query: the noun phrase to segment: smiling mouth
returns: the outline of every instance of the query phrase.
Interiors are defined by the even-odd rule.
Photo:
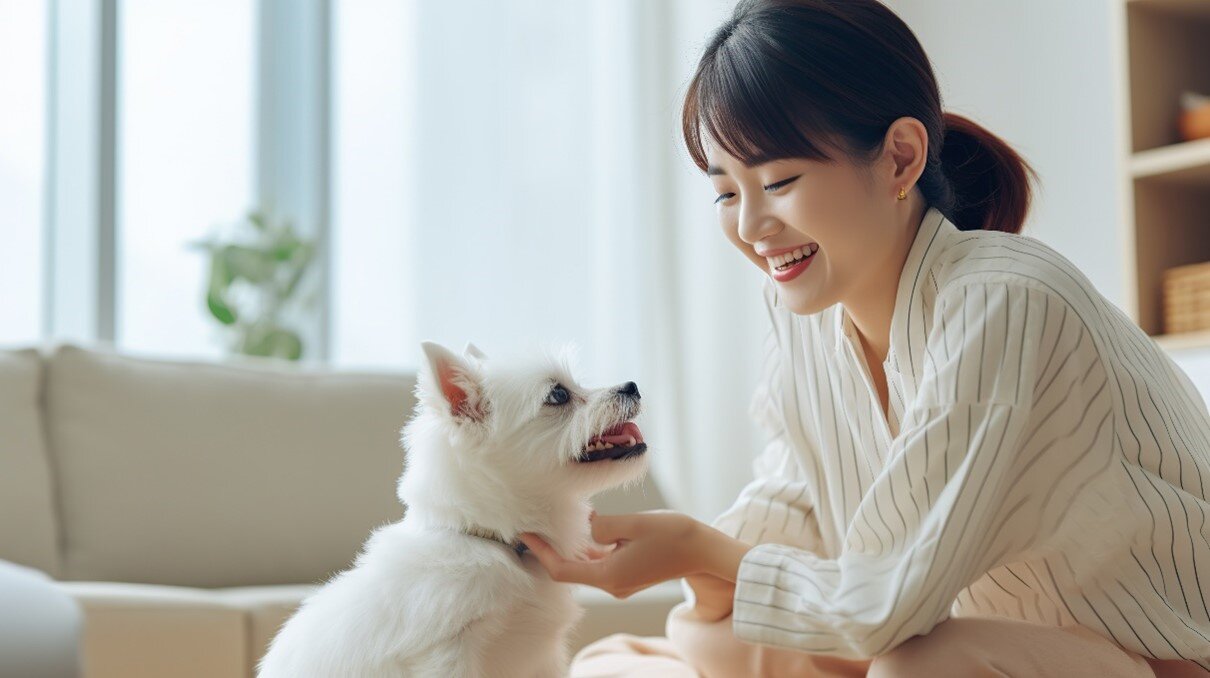
[[[789,270],[802,261],[811,258],[818,249],[818,245],[814,243],[809,243],[808,245],[798,248],[791,252],[766,258],[769,268],[775,272],[784,272]]]
[[[642,455],[647,448],[639,429],[634,422],[626,421],[613,426],[600,435],[590,439],[583,449],[576,461],[580,463],[591,463],[604,461],[625,459]]]

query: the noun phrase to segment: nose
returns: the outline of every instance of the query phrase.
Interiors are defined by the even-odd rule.
[[[742,207],[736,226],[736,235],[738,239],[749,245],[753,245],[759,241],[781,230],[781,222],[772,215],[767,212],[765,207],[761,204],[759,199],[745,201],[749,204]]]
[[[636,383],[632,381],[628,381],[618,389],[618,394],[629,396],[637,400],[641,397]]]

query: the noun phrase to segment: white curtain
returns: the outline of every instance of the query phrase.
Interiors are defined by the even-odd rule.
[[[336,53],[352,61],[337,69],[335,91],[350,91],[349,81],[377,81],[389,106],[406,99],[385,146],[347,150],[339,140],[366,136],[354,107],[337,126],[335,223],[334,360],[347,364],[415,365],[421,338],[460,348],[468,339],[490,354],[553,339],[578,342],[581,380],[593,386],[636,380],[646,408],[641,418],[657,482],[673,507],[707,520],[726,507],[749,477],[761,440],[747,412],[766,323],[759,293],[762,274],[728,243],[717,224],[710,183],[691,163],[680,139],[679,104],[703,43],[732,6],[730,1],[556,0],[433,2],[411,4],[397,33],[410,41],[406,56],[373,19],[374,14],[342,2]],[[374,34],[390,59],[374,61]],[[364,165],[378,168],[361,182],[355,178]],[[363,40],[350,28],[366,23]]]

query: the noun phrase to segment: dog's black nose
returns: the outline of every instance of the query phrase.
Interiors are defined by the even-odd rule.
[[[629,381],[618,390],[618,394],[630,396],[636,399],[640,398],[639,391],[635,382]]]

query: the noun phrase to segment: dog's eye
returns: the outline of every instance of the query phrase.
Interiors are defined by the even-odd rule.
[[[557,384],[549,393],[545,401],[546,404],[555,405],[562,405],[567,403],[570,399],[570,394],[566,388]]]

